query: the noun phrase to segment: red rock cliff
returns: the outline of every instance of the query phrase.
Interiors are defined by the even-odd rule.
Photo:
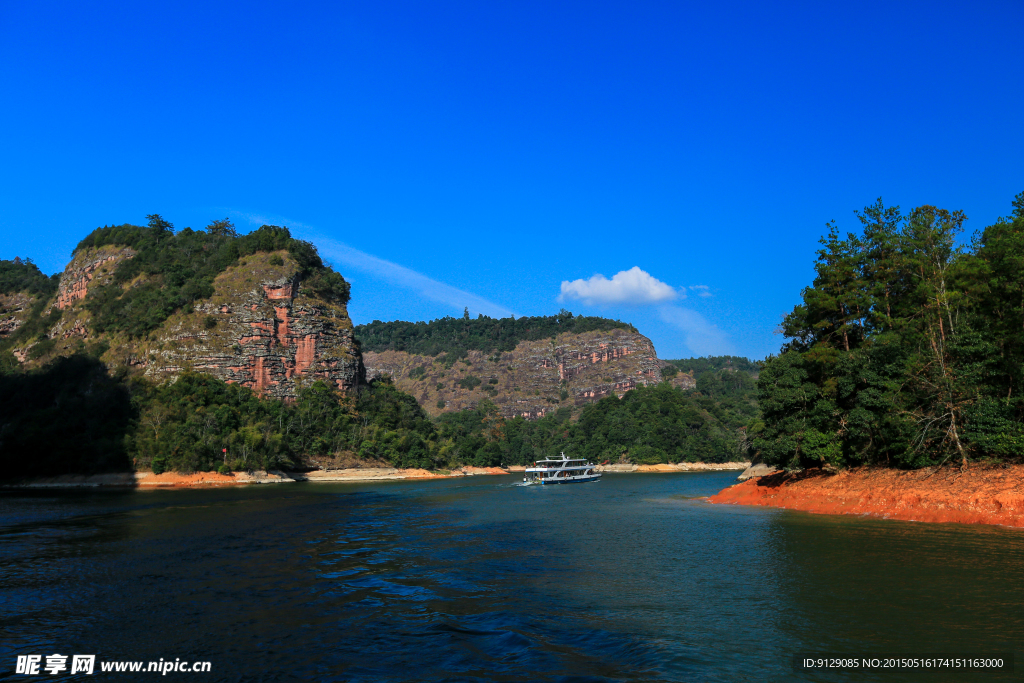
[[[268,265],[262,254],[249,257],[246,264],[229,270],[215,281],[216,293],[211,300],[197,303],[192,314],[171,317],[159,338],[162,347],[146,365],[149,375],[175,374],[185,368],[214,375],[230,383],[240,383],[268,396],[292,399],[300,382],[323,379],[344,392],[354,388],[360,380],[363,365],[352,335],[353,327],[343,303],[323,300],[306,291],[295,273],[287,274],[288,264],[283,268]]]
[[[49,331],[48,337],[59,342],[56,352],[67,355],[81,348],[81,342],[100,338],[110,346],[102,359],[111,366],[128,366],[155,379],[170,378],[186,369],[211,374],[228,382],[244,384],[267,396],[293,398],[300,382],[321,378],[342,390],[352,389],[360,380],[363,365],[351,333],[353,328],[344,303],[326,300],[306,291],[297,274],[298,266],[286,252],[252,254],[214,279],[214,296],[170,317],[162,326],[142,339],[115,333],[97,335],[91,328],[84,300],[91,287],[110,282],[116,264],[135,255],[131,249],[107,246],[82,250],[66,268],[50,310],[61,310],[60,318]],[[26,300],[0,300],[0,334],[21,324],[17,314],[28,305]],[[24,362],[31,344],[14,352]]]
[[[535,419],[566,405],[583,405],[611,395],[620,396],[638,386],[657,383],[661,380],[660,362],[649,339],[639,334],[618,329],[579,334],[562,334],[556,338],[519,343],[513,351],[490,355],[474,351],[465,359],[447,368],[433,358],[394,351],[368,352],[363,355],[368,378],[389,374],[400,389],[416,397],[421,405],[431,414],[471,407],[485,399],[494,402],[506,417],[521,416]],[[473,377],[481,381],[474,386]]]

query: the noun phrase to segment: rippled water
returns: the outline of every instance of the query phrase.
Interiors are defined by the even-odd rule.
[[[915,680],[907,676],[796,673],[790,658],[800,652],[922,653],[1014,651],[1024,665],[1024,531],[998,528],[921,524],[706,504],[700,499],[731,483],[736,473],[609,475],[597,483],[552,487],[518,487],[514,476],[363,484],[302,484],[205,490],[2,493],[0,504],[0,678],[32,679],[13,675],[16,654],[95,653],[100,660],[210,660],[212,674],[170,674],[165,678],[240,681],[315,680],[363,681],[678,680]],[[928,680],[992,680],[1000,677],[948,674]],[[108,674],[110,679],[129,680],[130,674]]]

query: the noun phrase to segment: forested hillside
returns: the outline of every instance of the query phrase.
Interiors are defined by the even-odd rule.
[[[45,276],[31,260],[24,260],[17,257],[11,260],[0,260],[0,373],[13,371],[19,364],[9,349],[13,346],[14,340],[36,338],[46,334],[47,321],[43,315],[44,308],[58,287],[59,275]]]
[[[173,382],[154,383],[123,368],[112,374],[95,356],[77,354],[28,372],[0,373],[0,478],[129,470],[224,471],[316,466],[344,452],[401,466],[438,466],[435,426],[413,399],[385,382],[375,382],[349,397],[320,380],[303,386],[296,401],[286,402],[263,396],[243,386],[226,383],[211,376],[185,372]]]
[[[472,350],[488,353],[514,350],[520,342],[554,338],[563,333],[581,334],[586,332],[622,329],[635,333],[636,329],[628,323],[597,317],[574,316],[571,312],[562,310],[558,315],[496,319],[481,315],[471,319],[467,310],[462,318],[447,317],[426,322],[378,321],[356,327],[355,334],[364,351],[401,351],[411,354],[433,356],[444,353],[449,366]]]
[[[691,391],[682,391],[665,383],[654,386],[637,388],[620,398],[610,397],[583,408],[577,421],[572,422],[567,408],[533,422],[513,421],[507,431],[509,462],[520,464],[563,451],[576,457],[585,457],[599,462],[646,464],[689,462],[724,462],[741,460],[746,457],[747,443],[744,427],[756,416],[756,406],[742,400],[730,405],[727,400]]]
[[[49,277],[42,273],[32,261],[17,258],[10,260],[0,260],[0,294],[23,292],[35,296],[47,296],[56,291],[59,277],[55,275]]]
[[[90,291],[87,307],[92,314],[92,327],[96,332],[123,331],[136,338],[156,328],[173,313],[194,302],[212,296],[214,278],[243,257],[260,252],[286,250],[299,265],[299,273],[307,287],[347,303],[349,296],[349,286],[340,275],[325,266],[311,243],[292,238],[287,228],[266,225],[246,235],[238,236],[229,220],[215,221],[203,232],[186,228],[175,233],[172,225],[157,215],[151,215],[148,227],[126,225],[98,228],[80,242],[75,251],[107,245],[127,246],[138,253],[118,264],[109,283]],[[125,284],[142,275],[150,276],[139,286],[125,288]]]
[[[304,386],[293,403],[260,396],[250,389],[196,373],[184,373],[173,383],[156,384],[123,371],[112,374],[93,356],[78,354],[29,372],[0,373],[0,467],[3,477],[31,476],[145,469],[189,472],[330,466],[340,459],[447,470],[465,464],[484,466],[523,464],[562,452],[599,461],[644,464],[689,461],[722,462],[743,459],[747,448],[743,428],[755,415],[746,404],[729,405],[727,398],[680,391],[665,383],[628,392],[622,399],[610,397],[584,407],[574,422],[572,408],[563,408],[538,420],[504,419],[488,400],[473,409],[447,413],[432,421],[412,397],[399,391],[389,381],[375,381],[348,397],[320,380]]]
[[[963,213],[923,205],[903,215],[898,207],[885,207],[881,200],[857,213],[862,229],[843,237],[833,222],[818,254],[814,282],[802,292],[803,301],[784,319],[783,332],[791,340],[763,365],[757,386],[764,421],[753,443],[767,463],[789,466],[882,464],[909,468],[975,459],[1020,460],[1024,451],[1024,192],[1014,199],[1012,214],[987,227],[966,246],[957,244],[966,218]]]
[[[732,356],[710,356],[684,359],[668,360],[675,372],[692,373],[696,380],[708,373],[715,373],[723,370],[742,373],[756,377],[760,370],[760,364],[744,357]],[[663,376],[670,376],[665,373],[663,369]]]
[[[180,230],[154,213],[147,226],[121,225],[96,229],[79,244],[63,276],[47,276],[27,260],[0,261],[0,478],[143,469],[193,471],[325,467],[357,462],[444,470],[463,465],[523,464],[562,452],[599,461],[640,463],[736,460],[746,453],[746,428],[757,423],[750,364],[744,359],[691,359],[675,363],[695,372],[697,388],[685,390],[662,381],[652,343],[625,322],[569,314],[529,318],[447,318],[426,323],[376,323],[358,328],[365,347],[411,350],[409,369],[368,382],[330,371],[341,364],[356,367],[360,356],[344,306],[350,296],[347,281],[324,265],[312,244],[293,239],[285,227],[265,226],[240,237],[228,221],[213,221],[205,231]],[[405,381],[439,413],[433,419],[415,397],[400,390],[396,382]],[[328,355],[324,340],[347,339],[342,355]],[[458,390],[468,403],[436,398]],[[254,366],[250,380],[234,375]]]
[[[324,265],[313,244],[292,238],[288,229],[276,226],[263,226],[248,234],[239,236],[228,220],[213,221],[203,232],[186,228],[175,233],[172,225],[157,214],[152,214],[146,227],[128,224],[97,228],[77,245],[72,256],[91,248],[114,246],[130,249],[131,257],[116,263],[110,276],[90,287],[84,304],[89,316],[89,328],[93,333],[120,332],[131,338],[139,338],[153,331],[176,312],[190,309],[190,304],[212,295],[214,278],[246,256],[262,252],[286,251],[296,262],[305,287],[312,292],[345,303],[349,297],[349,285],[340,275]],[[43,312],[57,288],[58,274],[47,278],[30,262],[0,261],[0,294],[19,292],[33,296],[34,305],[28,318],[9,335],[0,336],[0,355],[18,346],[30,346],[33,359],[43,357],[53,350],[53,342],[46,333],[61,317],[60,306],[52,307],[46,317]]]

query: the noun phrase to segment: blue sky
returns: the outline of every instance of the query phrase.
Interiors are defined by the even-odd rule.
[[[887,204],[963,209],[975,230],[1010,212],[1010,200],[1024,188],[1024,55],[1022,2],[816,3],[387,2],[351,3],[0,3],[0,234],[0,258],[31,257],[48,273],[62,269],[77,241],[98,225],[144,221],[144,214],[159,212],[180,229],[229,215],[243,231],[270,221],[312,240],[353,285],[353,320],[429,319],[463,312],[550,314],[561,308],[630,320],[653,340],[661,358],[730,353],[762,359],[783,341],[774,331],[812,276],[813,254],[828,219],[853,229],[853,211],[882,196]]]

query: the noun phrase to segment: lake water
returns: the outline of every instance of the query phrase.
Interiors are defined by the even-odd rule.
[[[0,679],[92,680],[101,676],[17,676],[14,671],[17,654],[96,654],[99,660],[210,660],[210,674],[169,673],[163,680],[250,681],[503,681],[1020,680],[1024,662],[1024,531],[982,526],[934,525],[707,504],[700,500],[734,481],[735,473],[608,474],[599,483],[522,488],[514,476],[355,484],[297,484],[197,490],[3,492],[0,500]],[[791,657],[802,652],[885,654],[1015,652],[1018,673],[795,672]],[[132,680],[131,673],[110,674],[108,680]]]

